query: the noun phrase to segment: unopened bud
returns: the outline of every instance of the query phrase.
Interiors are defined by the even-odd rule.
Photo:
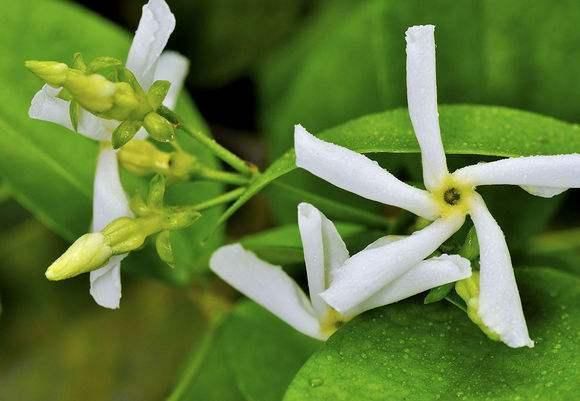
[[[162,104],[170,88],[171,84],[169,81],[159,80],[153,83],[149,89],[147,93],[147,98],[149,103],[153,110],[157,110]]]
[[[170,239],[170,231],[163,231],[159,234],[158,234],[155,242],[156,250],[160,258],[169,265],[173,267],[175,263],[174,258],[172,247]]]
[[[49,85],[53,87],[61,87],[67,79],[67,75],[69,68],[66,64],[52,61],[42,61],[30,60],[25,62],[25,67]]]
[[[103,115],[103,117],[122,121],[129,119],[132,114],[140,107],[140,101],[133,89],[128,83],[120,82],[115,84],[116,89],[114,94],[113,103],[113,107]],[[139,116],[139,119],[143,117]]]
[[[93,113],[101,113],[109,111],[114,106],[114,96],[117,88],[115,84],[98,74],[86,75],[82,72],[77,70],[69,70],[64,86],[76,101],[84,108]]]
[[[74,242],[72,246],[49,267],[44,275],[50,280],[60,280],[68,278],[97,269],[106,263],[113,254],[113,250],[109,245],[104,235],[100,233],[90,233],[82,236]]]
[[[119,161],[124,168],[135,174],[142,176],[149,175],[155,173],[161,173],[165,174],[169,169],[171,153],[161,151],[154,146],[151,142],[144,140],[136,140],[128,143],[119,150],[117,154]]]
[[[103,229],[102,233],[111,247],[114,254],[123,254],[140,248],[144,243],[148,235],[152,234],[149,230],[145,230],[140,221],[140,219],[135,219],[127,217],[123,217],[113,221]]]
[[[115,130],[112,135],[112,145],[114,149],[117,149],[128,143],[136,134],[138,132],[142,125],[140,121],[132,121],[128,120],[121,123]]]
[[[175,136],[175,130],[173,125],[166,119],[161,116],[155,112],[150,112],[145,116],[143,124],[145,128],[152,138],[158,141],[163,142],[169,142],[173,140]]]
[[[470,277],[459,281],[455,285],[455,289],[457,293],[466,303],[468,316],[484,333],[489,338],[495,341],[499,341],[500,339],[499,335],[486,326],[479,315],[478,308],[479,310],[479,272],[474,271]]]
[[[480,252],[479,247],[478,240],[475,228],[473,226],[468,233],[466,237],[465,241],[460,250],[459,255],[471,261],[473,261],[478,258]]]

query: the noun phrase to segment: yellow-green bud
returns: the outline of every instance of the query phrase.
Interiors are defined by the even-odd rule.
[[[76,101],[84,108],[93,113],[101,113],[109,111],[114,106],[114,97],[117,89],[115,83],[109,81],[102,76],[97,74],[87,75],[80,71],[71,69],[68,74],[64,86]]]
[[[115,130],[112,135],[112,145],[114,149],[118,149],[130,141],[134,137],[141,127],[142,125],[140,121],[133,121],[129,120],[127,121],[123,121]]]
[[[171,153],[164,152],[156,148],[151,142],[143,140],[136,140],[128,143],[120,149],[117,155],[122,166],[132,173],[143,176],[155,173],[161,173],[165,174],[169,169]]]
[[[194,156],[184,152],[178,151],[171,154],[169,165],[169,170],[167,176],[176,180],[188,180],[191,176],[199,167],[199,163]]]
[[[153,83],[149,89],[147,93],[147,98],[149,103],[153,110],[157,110],[162,104],[170,88],[171,84],[169,81],[159,80]]]
[[[127,217],[123,217],[113,221],[103,229],[102,233],[115,254],[123,254],[140,248],[144,243],[148,235],[150,235],[152,230],[142,224],[141,219],[135,219]]]
[[[114,94],[113,103],[113,107],[103,115],[103,117],[122,121],[129,119],[132,114],[136,112],[139,107],[141,102],[130,85],[124,82],[115,83],[116,90]],[[138,119],[142,118],[142,116],[134,116]]]
[[[82,236],[74,242],[72,246],[49,267],[44,275],[50,280],[60,280],[68,278],[97,269],[106,263],[113,254],[113,250],[109,245],[105,237],[102,233],[90,233]]]
[[[483,322],[478,312],[479,304],[479,272],[473,272],[470,277],[459,281],[455,284],[455,289],[457,293],[465,302],[467,306],[467,312],[468,316],[484,333],[489,338],[495,341],[499,341],[500,339],[499,335],[486,326]]]
[[[173,140],[175,136],[175,130],[173,125],[167,120],[158,114],[154,112],[149,112],[145,117],[143,123],[144,127],[151,136],[154,139],[161,142],[169,142]]]
[[[145,201],[140,195],[135,195],[137,196],[132,197],[130,201],[130,207],[133,212],[138,216],[144,216],[150,214],[151,211],[149,207]]]
[[[53,87],[61,87],[67,79],[67,75],[69,68],[66,64],[52,61],[42,61],[30,60],[25,62],[25,67],[49,85]]]
[[[172,247],[170,240],[170,231],[163,231],[159,234],[158,234],[155,242],[156,250],[160,258],[169,265],[173,267],[175,263],[174,258]]]

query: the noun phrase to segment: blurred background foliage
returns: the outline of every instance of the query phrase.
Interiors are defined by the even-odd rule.
[[[262,167],[280,155],[292,145],[292,126],[299,122],[315,133],[359,116],[405,105],[405,72],[404,31],[408,25],[436,23],[439,103],[478,103],[511,106],[578,123],[580,96],[576,79],[580,74],[580,3],[574,0],[553,1],[495,0],[470,1],[320,0],[167,0],[177,17],[177,28],[168,46],[185,54],[192,62],[187,87],[200,113],[217,140]],[[58,207],[79,212],[83,219],[70,220],[72,233],[61,232],[45,219],[36,220],[28,211],[30,204],[1,181],[0,186],[0,300],[0,400],[160,400],[171,391],[188,355],[201,345],[209,323],[195,301],[199,296],[191,286],[182,286],[190,280],[190,273],[168,279],[183,285],[175,289],[153,279],[125,275],[122,309],[113,312],[101,309],[89,299],[87,277],[56,284],[44,280],[43,271],[67,245],[54,231],[69,239],[88,225],[89,199],[67,199]],[[80,49],[59,48],[67,40],[48,28],[52,15],[43,15],[42,0],[16,6],[11,0],[1,0],[5,15],[0,18],[3,41],[0,79],[11,84],[0,90],[0,116],[8,121],[23,120],[29,93],[19,92],[17,84],[32,89],[39,83],[22,71],[22,53],[31,58],[36,45],[40,54],[71,54]],[[519,190],[501,188],[490,203],[512,246],[525,235],[541,231],[549,221],[552,227],[571,227],[580,221],[577,194],[539,204]],[[280,197],[281,191],[271,190],[248,203],[232,220],[227,232],[234,238],[294,220],[296,198]],[[258,382],[241,383],[241,390],[219,393],[228,377],[220,355],[210,354],[206,367],[180,399],[196,399],[195,394],[207,394],[207,400],[248,400],[261,389]],[[137,26],[143,1],[63,0],[60,8],[70,10],[74,2],[132,32]],[[284,332],[281,340],[298,344],[297,359],[253,362],[264,364],[281,363],[279,382],[286,384],[314,346]],[[348,200],[371,209],[377,206],[346,196],[305,174],[293,173],[283,180],[329,197]],[[220,327],[217,344],[243,324],[252,334],[253,319],[271,319],[258,311],[254,316],[247,311],[253,307],[242,304],[234,313],[234,319]],[[559,263],[577,273],[578,250],[547,253],[532,259]],[[13,30],[18,18],[10,13],[24,9],[36,23],[38,43],[26,42],[26,23]],[[415,156],[403,155],[379,158],[386,165],[404,171],[408,178],[416,178],[417,171],[408,168]],[[18,154],[7,155],[0,164],[3,170],[19,164]],[[255,331],[250,340],[266,346],[268,337]],[[131,270],[155,270],[137,258]],[[19,123],[22,130],[43,128],[37,122]],[[73,12],[67,11],[60,23],[74,25]],[[280,388],[266,394],[274,400],[281,395]],[[234,366],[232,376],[244,371],[248,366]],[[121,54],[122,46],[116,43],[110,54]],[[300,250],[292,249],[294,261],[300,260]],[[463,156],[450,160],[457,165],[465,163]],[[522,199],[533,206],[519,209]],[[229,353],[234,346],[230,345],[217,352]],[[108,37],[102,37],[102,48],[107,48]],[[89,177],[90,170],[82,171],[78,177]],[[504,207],[507,198],[513,207]],[[276,342],[270,350],[276,355]]]

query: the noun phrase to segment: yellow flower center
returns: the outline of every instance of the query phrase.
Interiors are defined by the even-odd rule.
[[[325,338],[328,338],[342,326],[343,326],[346,320],[340,313],[333,309],[330,308],[324,317],[321,322],[321,331]]]
[[[439,187],[432,191],[432,195],[439,208],[441,218],[457,213],[466,214],[469,209],[474,190],[473,186],[458,180],[450,175],[445,178]]]

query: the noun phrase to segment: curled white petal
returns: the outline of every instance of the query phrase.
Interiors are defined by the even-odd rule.
[[[119,308],[120,301],[122,294],[122,290],[120,272],[120,266],[121,262],[128,254],[121,255],[113,256],[106,265],[99,269],[90,272],[90,293],[96,303],[103,307],[111,309],[115,309]]]
[[[334,224],[312,205],[302,202],[298,207],[298,221],[304,253],[310,297],[313,307],[320,319],[327,313],[328,307],[319,294],[328,288],[332,272],[343,264],[349,257],[348,251]]]
[[[211,257],[210,264],[212,271],[229,284],[297,330],[309,336],[320,339],[325,339],[321,332],[319,321],[307,297],[299,286],[278,266],[272,265],[257,258],[255,254],[245,250],[239,243],[219,248]]]
[[[427,189],[431,190],[437,187],[441,181],[448,173],[445,154],[442,143],[438,117],[436,79],[436,67],[434,29],[433,24],[423,26],[413,26],[406,31],[407,53],[407,93],[409,113],[412,124],[421,149],[424,182]]]
[[[326,302],[339,312],[348,315],[349,311],[407,272],[431,254],[447,239],[462,226],[465,216],[458,214],[437,220],[425,228],[406,238],[376,248],[364,250],[353,256],[337,271],[330,288],[320,295]]]
[[[116,154],[112,148],[101,150],[98,157],[94,185],[93,210],[93,220],[92,227],[93,231],[100,231],[113,220],[125,216],[132,216],[127,197],[121,185]]]
[[[183,87],[189,68],[189,61],[185,56],[173,51],[164,51],[161,55],[158,61],[154,76],[154,80],[166,80],[170,82],[171,86],[167,95],[163,103],[168,108],[173,109],[176,104],[178,96]]]
[[[457,255],[447,255],[445,254],[438,257],[431,258],[420,263],[373,295],[358,306],[355,311],[350,311],[351,314],[358,314],[364,311],[399,301],[428,290],[435,287],[467,278],[471,275],[471,268],[468,260]]]
[[[482,185],[519,185],[532,194],[545,197],[550,197],[558,194],[569,188],[580,188],[580,154],[567,154],[566,155],[538,156],[509,158],[487,163],[481,163],[465,167],[456,171],[453,175],[458,178],[475,186]]]
[[[438,215],[437,207],[431,198],[428,192],[413,187],[399,180],[374,161],[356,152],[319,139],[310,134],[300,125],[295,125],[295,139],[296,165],[336,186],[366,198],[389,205],[400,207],[422,217],[432,220]]]
[[[50,87],[49,85],[44,85],[33,97],[29,111],[29,118],[52,122],[72,130],[73,129],[69,114],[69,102],[56,97],[60,90],[60,89]]]
[[[484,324],[492,331],[498,334],[504,343],[511,347],[533,347],[534,343],[529,336],[507,245],[502,230],[489,212],[483,200],[479,195],[475,194],[472,204],[471,216],[476,229],[480,251],[480,265],[479,302],[478,313]]]
[[[129,52],[126,65],[128,69],[132,71],[142,86],[146,89],[152,84],[158,59],[166,45],[169,38],[175,27],[175,18],[165,0],[150,0],[143,8],[142,15]]]

